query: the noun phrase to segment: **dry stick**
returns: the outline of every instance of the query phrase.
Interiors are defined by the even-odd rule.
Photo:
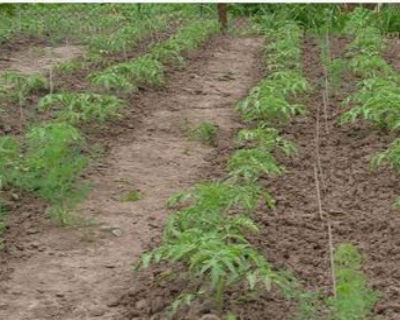
[[[326,72],[325,77],[325,91],[323,94],[324,115],[325,125],[325,130],[327,134],[329,134],[328,121],[328,112],[327,112],[329,101],[328,81],[328,76]],[[324,69],[326,69],[325,67]]]
[[[333,239],[331,225],[329,219],[327,219],[328,233],[329,241],[330,259],[331,269],[331,273],[333,288],[334,297],[336,300],[337,295],[336,282],[335,272],[334,257],[334,252]]]
[[[318,170],[321,178],[321,182],[323,186],[324,190],[326,190],[326,185],[323,173],[322,168],[319,151],[320,131],[319,129],[320,125],[320,114],[319,116],[320,110],[319,105],[317,106],[316,125],[315,144],[315,154],[317,162]]]
[[[317,111],[316,121],[315,142],[315,150],[316,160],[317,164],[314,164],[314,176],[316,188],[319,216],[321,220],[324,220],[324,216],[323,214],[321,196],[318,175],[318,166],[320,170],[321,178],[322,180],[322,171],[319,152],[319,142],[320,134],[319,125],[320,127],[319,115],[320,109],[318,104]],[[334,294],[335,300],[337,295],[336,291],[335,265],[334,267],[334,254],[333,239],[330,221],[328,216],[326,216],[325,219],[328,227],[329,251],[330,258],[331,272],[332,283]]]
[[[327,69],[325,65],[323,65],[324,74],[325,82],[325,92],[323,96],[324,97],[323,101],[324,105],[325,128],[327,134],[329,133],[328,122],[328,113],[327,111],[329,103],[329,88],[328,77],[328,73]],[[327,31],[325,38],[326,37],[325,42],[326,40],[327,56],[327,57],[330,61],[330,55],[329,36]]]
[[[321,200],[320,189],[319,183],[318,174],[317,166],[315,164],[314,167],[314,177],[316,189],[317,196],[318,208],[319,216],[322,221],[323,219],[322,202]]]
[[[50,66],[49,71],[49,90],[50,92],[48,93],[52,94],[53,92],[54,87],[53,84],[53,68],[54,67]]]

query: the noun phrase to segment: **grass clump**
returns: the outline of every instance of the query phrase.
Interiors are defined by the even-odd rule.
[[[73,190],[74,185],[78,176],[86,166],[88,162],[87,158],[82,153],[84,145],[84,141],[77,129],[66,123],[47,123],[49,124],[31,127],[26,136],[26,141],[27,145],[23,163],[23,170],[25,174],[21,176],[21,180],[17,184],[30,191],[35,191],[41,196],[51,202],[57,202],[67,198],[69,193]]]
[[[16,173],[17,168],[17,164],[20,160],[20,146],[17,140],[12,137],[7,136],[3,137],[0,137],[0,189],[5,186],[14,181]]]
[[[143,199],[143,195],[140,191],[136,190],[135,190],[125,193],[122,197],[122,201],[129,202],[133,202],[138,201],[142,199]]]
[[[119,117],[118,111],[122,108],[123,102],[115,96],[107,95],[101,95],[93,93],[60,93],[58,94],[51,94],[47,95],[41,99],[38,105],[39,110],[43,112],[52,109],[56,109],[55,114],[56,118],[61,121],[66,121],[70,123],[97,121],[103,122],[108,118]]]
[[[6,226],[4,221],[7,215],[7,211],[6,207],[2,198],[0,198],[0,236],[6,231]],[[2,241],[0,237],[0,249],[2,248]]]
[[[190,139],[202,142],[203,143],[211,145],[216,145],[216,141],[219,129],[218,130],[218,126],[210,122],[204,122],[189,130],[189,135]]]
[[[336,299],[332,298],[328,298],[327,302],[332,308],[332,319],[337,320],[363,320],[372,314],[372,309],[378,298],[377,293],[370,289],[367,283],[367,278],[361,270],[362,258],[357,249],[351,244],[345,243],[338,246],[334,257],[335,269],[335,273],[337,285],[337,295]]]
[[[66,123],[48,123],[43,125],[37,125],[30,128],[26,134],[24,147],[23,149],[15,139],[8,137],[3,137],[0,141],[1,154],[0,161],[1,172],[0,176],[3,187],[9,185],[33,192],[49,202],[51,206],[49,213],[54,213],[61,223],[66,223],[68,218],[67,211],[71,210],[74,206],[87,192],[87,186],[77,187],[77,179],[88,163],[88,157],[83,154],[85,143],[78,130]]]
[[[38,74],[32,75],[24,75],[20,73],[16,72],[5,72],[0,75],[0,98],[6,99],[10,99],[12,102],[17,103],[21,106],[24,105],[29,94],[43,89],[47,88],[47,80],[42,76]]]

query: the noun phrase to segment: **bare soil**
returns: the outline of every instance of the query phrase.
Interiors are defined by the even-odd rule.
[[[49,46],[41,47],[41,46],[25,48],[23,50],[13,53],[12,57],[8,58],[5,63],[0,63],[0,70],[7,71],[16,71],[25,74],[43,73],[47,74],[52,67],[56,64],[66,62],[83,55],[85,50],[83,46],[69,45],[54,47],[47,47]]]
[[[113,136],[106,157],[100,164],[93,166],[87,176],[92,182],[93,191],[80,209],[81,216],[95,221],[94,226],[80,229],[61,228],[53,225],[48,219],[31,217],[27,228],[11,224],[9,234],[15,234],[21,238],[8,240],[8,253],[1,262],[4,271],[0,288],[0,318],[18,320],[71,319],[117,319],[127,313],[119,298],[132,287],[131,263],[160,237],[164,221],[168,213],[165,209],[165,201],[173,192],[192,185],[213,170],[213,159],[231,143],[233,134],[240,124],[234,111],[233,107],[259,79],[259,57],[262,47],[262,39],[253,37],[243,38],[220,36],[200,55],[193,55],[185,71],[174,71],[164,89],[145,93],[129,108],[143,110],[145,116],[135,116],[130,129]],[[203,121],[212,121],[220,127],[219,149],[188,140],[184,127],[188,123],[197,124]],[[135,202],[123,201],[123,195],[132,190],[140,191],[144,199]],[[22,232],[15,232],[18,227]],[[20,257],[14,254],[20,252]]]

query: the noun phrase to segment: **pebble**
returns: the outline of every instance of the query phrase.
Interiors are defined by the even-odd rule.
[[[114,236],[119,237],[122,235],[122,230],[120,229],[115,229],[111,230],[111,232]]]
[[[139,310],[143,310],[145,309],[147,305],[147,301],[144,299],[139,300],[137,303],[136,301],[135,308]]]
[[[95,309],[90,312],[91,316],[98,317],[103,316],[105,314],[105,310],[101,308],[97,308],[99,309]]]

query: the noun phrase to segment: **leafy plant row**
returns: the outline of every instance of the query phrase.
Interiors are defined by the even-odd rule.
[[[349,47],[348,53],[351,57],[350,65],[351,71],[361,79],[358,83],[358,90],[352,95],[346,99],[345,103],[353,107],[343,114],[341,119],[342,123],[353,123],[359,119],[369,122],[378,128],[385,131],[398,131],[400,127],[400,75],[380,56],[385,46],[385,40],[378,29],[372,23],[368,13],[360,8],[354,15],[357,34],[354,40]],[[371,160],[371,166],[374,168],[384,165],[388,165],[393,169],[398,172],[400,168],[400,140],[396,139],[386,150],[373,156]]]
[[[79,200],[84,197],[88,186],[77,184],[78,178],[87,165],[90,155],[84,151],[88,149],[80,132],[73,125],[83,122],[98,121],[104,121],[112,117],[120,117],[119,110],[124,107],[125,102],[116,96],[105,94],[97,94],[90,92],[62,92],[45,95],[38,103],[38,109],[42,112],[53,112],[54,121],[32,126],[20,140],[7,136],[0,138],[0,188],[11,186],[34,192],[52,204],[48,212],[63,224],[68,223],[68,213]],[[39,75],[26,76],[12,72],[0,74],[0,96],[4,102],[18,103],[23,115],[23,107],[28,101],[29,93],[46,89],[49,85],[46,79]],[[177,36],[166,42],[164,46],[156,46],[153,52],[172,52],[167,57],[177,54],[182,54],[186,50],[197,47],[204,43],[210,34],[217,31],[216,23],[202,23],[194,22],[183,29]],[[141,77],[146,78],[148,64],[141,65],[142,73],[136,73],[137,81],[144,81]],[[134,61],[144,62],[142,57]]]
[[[108,90],[132,91],[136,90],[138,86],[145,85],[158,85],[162,84],[164,77],[164,65],[170,63],[182,63],[184,59],[182,54],[187,51],[199,47],[208,39],[210,35],[218,31],[220,25],[214,20],[196,22],[182,28],[176,35],[165,41],[155,45],[151,48],[150,53],[142,57],[136,58],[130,61],[114,65],[101,72],[92,73],[89,77],[92,83],[103,87]]]
[[[287,98],[306,91],[308,87],[306,80],[301,76],[299,46],[300,30],[293,22],[280,27],[271,37],[271,43],[266,49],[266,60],[272,62],[269,68],[271,75],[261,82],[238,107],[250,127],[239,132],[237,138],[239,148],[227,163],[227,175],[225,179],[204,182],[171,197],[167,206],[177,209],[167,220],[161,245],[157,248],[143,255],[137,265],[136,270],[147,267],[154,263],[179,263],[183,265],[194,290],[183,292],[171,306],[171,311],[176,312],[179,308],[192,303],[194,299],[200,298],[213,297],[218,314],[223,315],[225,292],[229,287],[243,285],[247,290],[252,291],[263,287],[269,290],[274,283],[285,290],[289,285],[289,280],[279,272],[273,270],[266,259],[257,250],[252,247],[247,238],[249,234],[258,232],[258,228],[252,217],[256,209],[263,202],[272,208],[274,204],[273,197],[260,185],[260,178],[285,173],[285,168],[275,159],[275,152],[281,152],[289,156],[295,149],[293,144],[281,137],[278,130],[270,126],[272,122],[285,123],[294,115],[304,112],[304,107],[290,104]],[[295,62],[288,62],[289,50]],[[281,102],[277,104],[270,103],[271,100]],[[279,50],[286,46],[286,51]]]
[[[100,55],[116,53],[122,53],[128,48],[133,46],[151,31],[163,30],[167,24],[178,19],[198,16],[198,8],[183,5],[160,5],[144,4],[138,5],[134,4],[124,5],[83,5],[85,4],[43,6],[37,5],[14,5],[12,12],[0,9],[0,44],[10,40],[19,35],[40,38],[47,38],[55,44],[66,42],[87,45],[91,54]]]
[[[188,50],[196,48],[205,42],[213,33],[217,32],[219,27],[217,22],[213,21],[204,21],[202,22],[194,22],[182,28],[176,35],[162,43],[153,46],[149,54],[129,61],[117,64],[108,68],[103,71],[90,74],[89,77],[94,84],[103,86],[108,91],[134,91],[139,86],[144,84],[153,86],[162,84],[164,77],[164,64],[183,60],[182,54]],[[97,94],[89,92],[69,93],[62,92],[46,95],[39,101],[38,108],[40,112],[53,111],[56,119],[72,123],[94,121],[103,121],[111,117],[119,117],[119,110],[125,105],[124,101],[112,95],[104,94]]]

